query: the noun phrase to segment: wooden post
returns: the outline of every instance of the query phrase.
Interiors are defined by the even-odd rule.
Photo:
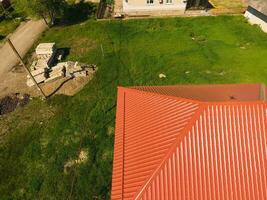
[[[30,71],[26,66],[23,61],[20,55],[9,38],[7,38],[7,40],[14,53],[15,53],[18,58],[29,75],[34,83],[40,91],[45,99],[47,98],[45,94],[41,88],[38,84],[35,79],[32,75]]]

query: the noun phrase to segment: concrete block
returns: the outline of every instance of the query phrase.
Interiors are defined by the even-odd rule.
[[[88,74],[86,70],[83,70],[79,71],[73,72],[73,75],[72,73],[73,77],[86,77]]]
[[[44,75],[42,74],[38,75],[34,77],[35,80],[38,84],[44,82],[46,79]],[[31,78],[28,78],[26,84],[30,87],[34,86],[34,83]]]
[[[60,71],[56,73],[55,73],[50,76],[51,77],[47,79],[43,82],[48,83],[46,82],[51,82],[64,77],[62,72]]]
[[[31,74],[34,76],[38,75],[43,74],[45,73],[46,69],[49,69],[47,68],[41,68],[31,71]],[[29,76],[28,74],[27,78]]]
[[[37,46],[36,50],[36,54],[39,55],[48,55],[46,54],[50,55],[48,54],[52,55],[56,50],[56,48],[55,43],[41,43]]]

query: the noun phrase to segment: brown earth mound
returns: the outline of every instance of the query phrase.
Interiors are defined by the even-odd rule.
[[[0,100],[0,115],[1,115],[12,112],[18,107],[22,107],[26,105],[27,105],[30,100],[30,95],[28,94],[23,94],[18,93],[10,95],[4,97],[1,99]]]

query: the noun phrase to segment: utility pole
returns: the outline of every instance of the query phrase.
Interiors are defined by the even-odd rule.
[[[34,83],[40,91],[45,99],[47,98],[44,92],[38,84],[35,79],[32,75],[30,71],[26,66],[23,61],[22,58],[14,46],[10,39],[11,38],[7,38],[7,40],[10,46],[15,54],[18,58],[25,69],[31,78]]]

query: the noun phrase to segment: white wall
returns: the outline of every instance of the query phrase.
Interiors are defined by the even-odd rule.
[[[168,4],[167,5],[166,0],[163,0],[163,2],[161,5],[160,0],[154,0],[154,3],[152,4],[147,4],[147,0],[128,0],[128,4],[126,1],[127,0],[122,0],[123,2],[123,12],[125,13],[143,11],[174,11],[176,10],[181,11],[185,11],[186,7],[186,2],[183,1],[185,0],[172,0],[172,3]]]
[[[245,16],[251,24],[255,24],[259,25],[262,29],[263,31],[267,33],[267,23],[262,20],[259,18],[250,13],[251,12],[246,11]]]

